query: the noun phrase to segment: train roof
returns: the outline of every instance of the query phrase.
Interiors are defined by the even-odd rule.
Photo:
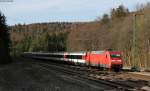
[[[23,52],[26,54],[43,54],[47,55],[45,54],[49,55],[47,54],[53,55],[57,55],[55,54],[59,55],[63,55],[65,53],[61,52],[63,53],[54,53],[42,52]]]
[[[70,55],[86,55],[86,52],[68,52],[70,53],[66,53],[67,56],[67,54]]]
[[[80,52],[51,52],[53,53],[45,52],[24,52],[24,54],[37,54],[50,55],[65,55],[63,54],[68,55],[86,55],[87,52],[85,51],[86,52],[82,51]],[[101,54],[105,52],[114,53],[122,53],[118,51],[88,51],[88,53],[95,54]]]
[[[96,54],[101,54],[107,51],[92,51],[89,53]]]

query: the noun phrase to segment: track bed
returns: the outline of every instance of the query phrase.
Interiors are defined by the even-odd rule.
[[[46,62],[42,60],[41,61],[28,59],[18,58],[20,59],[16,59],[14,63],[4,66],[3,65],[0,69],[0,91],[109,91],[119,91],[136,90],[148,85],[148,83],[142,80],[140,81],[136,81],[131,79],[129,80],[125,79],[117,78],[117,75],[123,74],[122,73],[118,73],[103,71],[98,71],[97,69],[93,69],[86,67],[73,66],[62,64],[50,62]]]

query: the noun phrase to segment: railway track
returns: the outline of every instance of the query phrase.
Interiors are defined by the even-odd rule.
[[[43,60],[39,59],[41,60],[34,60],[33,64],[35,64],[35,63],[42,68],[45,69],[49,70],[50,69],[55,70],[55,71],[64,73],[74,78],[81,79],[85,80],[86,79],[97,83],[102,85],[103,83],[103,85],[111,87],[113,89],[117,89],[117,91],[119,90],[124,91],[137,91],[137,89],[139,89],[143,86],[147,85],[148,82],[142,81],[144,80],[139,81],[135,81],[131,79],[124,80],[123,78],[123,80],[113,79],[113,76],[117,74],[122,74],[120,73],[111,72],[105,71],[100,71],[97,69],[88,69],[88,67],[82,66],[75,66],[71,65],[71,66],[69,65],[52,62],[47,61],[43,62]],[[105,76],[109,76],[111,77],[112,75],[112,79],[107,79],[97,78],[96,75]]]
[[[37,65],[45,69],[47,69],[51,68],[52,70],[56,70],[57,72],[61,72],[60,71],[66,74],[76,78],[88,79],[88,80],[96,82],[96,83],[105,85],[111,87],[111,88],[123,91],[136,91],[137,87],[136,89],[137,84],[135,87],[136,81],[133,86],[133,81],[131,86],[131,81],[129,85],[129,81],[127,82],[128,84],[126,84],[122,82],[111,81],[111,80],[98,79],[94,77],[90,76],[89,75],[87,72],[74,70],[70,68],[69,70],[68,67],[60,66],[57,65],[59,64],[53,64],[41,63],[37,63]]]

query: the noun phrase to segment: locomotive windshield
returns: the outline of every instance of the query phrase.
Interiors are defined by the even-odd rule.
[[[121,54],[111,54],[111,56],[110,54],[111,58],[121,58]]]

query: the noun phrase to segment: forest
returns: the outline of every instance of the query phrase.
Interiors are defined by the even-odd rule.
[[[53,22],[45,23],[23,24],[18,24],[13,26],[9,26],[9,30],[11,41],[11,48],[10,46],[11,53],[9,53],[13,56],[19,56],[21,53],[26,52],[35,52],[33,51],[47,52],[80,51],[89,51],[102,50],[111,49],[123,52],[123,58],[126,66],[133,66],[136,64],[140,67],[146,68],[150,67],[150,61],[149,63],[150,57],[150,25],[149,20],[150,22],[150,4],[148,4],[144,6],[139,6],[135,12],[130,12],[127,8],[122,5],[121,5],[117,8],[113,8],[109,14],[105,14],[101,17],[99,17],[96,19],[90,22]]]

